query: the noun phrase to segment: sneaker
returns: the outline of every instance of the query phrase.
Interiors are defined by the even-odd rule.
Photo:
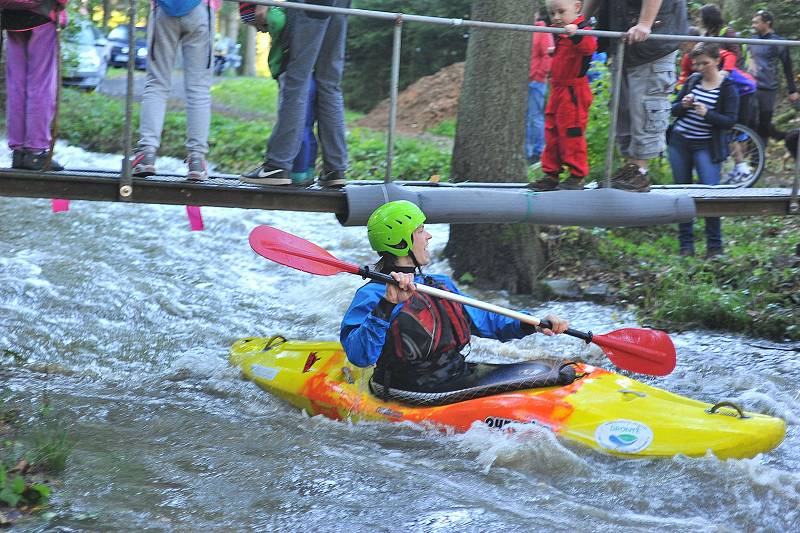
[[[203,181],[208,179],[207,164],[203,155],[196,152],[192,152],[187,157],[185,161],[188,168],[186,179],[193,181]]]
[[[529,188],[535,191],[544,192],[557,190],[559,185],[559,181],[557,175],[551,174],[546,174],[545,176],[534,182],[528,184]]]
[[[558,190],[583,190],[585,185],[585,181],[583,177],[573,176],[575,175],[571,175],[561,182],[558,186]]]
[[[253,184],[262,185],[291,185],[292,182],[288,170],[272,166],[267,160],[264,163],[241,175],[240,181]]]
[[[135,177],[147,177],[156,174],[155,164],[156,158],[155,152],[148,150],[140,150],[135,151],[131,160],[131,174]]]
[[[647,174],[641,172],[639,166],[633,163],[628,163],[619,169],[611,179],[611,188],[633,192],[650,192],[651,182]]]
[[[58,163],[55,159],[50,159],[49,166],[45,168],[48,158],[49,153],[46,149],[41,151],[23,151],[19,164],[16,168],[28,170],[41,171],[51,171],[55,172],[64,170],[64,167]]]
[[[24,154],[24,150],[16,150],[16,149],[12,151],[12,162],[11,169],[18,169],[22,168]]]
[[[335,171],[324,171],[318,178],[318,184],[323,187],[342,187],[346,184],[346,179],[345,175],[343,171]]]

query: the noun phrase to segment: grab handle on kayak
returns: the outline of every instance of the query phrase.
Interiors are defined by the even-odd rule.
[[[723,401],[715,403],[711,408],[706,410],[706,413],[711,414],[716,414],[720,408],[725,407],[733,409],[737,411],[739,418],[744,419],[750,418],[749,416],[745,415],[743,409],[739,406],[729,401]],[[722,412],[718,413],[727,416],[736,416],[729,413]]]

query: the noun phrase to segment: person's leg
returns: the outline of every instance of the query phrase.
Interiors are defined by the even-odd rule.
[[[562,113],[557,118],[558,124],[562,126],[563,134],[559,141],[561,145],[562,160],[569,170],[571,177],[576,178],[571,180],[570,188],[582,188],[582,181],[588,174],[589,170],[586,137],[585,136],[588,119],[588,112],[592,99],[592,94],[588,84],[571,87],[566,87],[570,98],[561,109]]]
[[[304,185],[312,183],[315,163],[317,152],[317,144],[314,132],[314,125],[316,121],[316,85],[313,76],[309,82],[308,102],[305,126],[301,140],[301,145],[292,165],[291,174],[292,183],[296,185]]]
[[[650,63],[629,69],[629,86],[631,122],[630,128],[631,140],[629,151],[629,158],[644,168],[649,160],[659,156],[667,148],[665,135],[669,124],[671,105],[669,99],[673,92],[675,81],[675,52]]]
[[[772,90],[757,89],[756,94],[757,105],[756,130],[766,144],[769,140],[771,132],[771,124],[775,99],[775,95],[776,91]]]
[[[6,123],[9,149],[20,151],[25,148],[26,101],[26,88],[28,76],[27,45],[31,36],[31,31],[19,32],[8,32],[7,34],[6,47],[6,89],[7,93],[6,110]]]
[[[546,99],[547,85],[545,82],[532,82],[535,84],[534,89],[533,131],[533,137],[532,141],[533,155],[536,159],[540,159],[544,146],[544,115]]]
[[[695,167],[697,171],[700,182],[706,185],[718,185],[720,181],[720,170],[721,164],[712,162],[711,148],[709,144],[694,151],[693,156]],[[721,231],[721,219],[718,217],[705,217],[705,230],[707,246],[706,256],[712,256],[721,253],[723,247]]]
[[[160,145],[166,108],[171,86],[171,77],[175,61],[175,57],[180,35],[180,17],[168,17],[161,9],[151,10],[148,31],[148,51],[147,72],[142,97],[140,111],[140,139],[138,143],[138,151],[154,154]]]
[[[32,30],[27,46],[27,81],[25,87],[25,148],[30,151],[39,152],[49,150],[51,141],[51,126],[54,115],[57,90],[57,70],[56,43],[57,35],[56,26],[53,22],[36,27]]]
[[[341,83],[343,73],[345,44],[347,29],[347,18],[343,15],[332,15],[326,29],[315,66],[314,76],[317,83],[317,97],[318,129],[323,159],[323,177],[330,173],[342,173],[346,170],[348,162],[347,148],[345,134],[344,106]],[[333,3],[338,7],[346,7],[350,2],[339,0]],[[337,183],[342,184],[342,180],[337,179]]]
[[[670,138],[668,149],[668,158],[672,171],[675,184],[692,184],[693,157],[690,145],[686,139],[678,132],[673,132]],[[679,233],[679,248],[681,255],[694,255],[693,221],[687,223],[681,223],[678,225]]]
[[[211,97],[210,92],[212,81],[212,39],[215,22],[214,11],[201,1],[189,14],[179,18],[181,30],[180,38],[183,60],[184,87],[186,98],[187,128],[186,146],[187,154],[195,153],[204,156],[208,153],[208,142],[211,112]]]
[[[291,168],[293,160],[297,154],[301,142],[308,103],[308,93],[309,83],[330,18],[315,18],[299,10],[288,10],[289,52],[290,57],[285,71],[280,78],[280,86],[278,116],[268,143],[266,158],[271,166],[287,170]]]
[[[535,86],[536,82],[528,82],[528,95],[526,115],[526,128],[525,151],[525,155],[528,161],[532,161],[535,153],[534,148],[534,110],[536,105],[534,101],[535,97]]]

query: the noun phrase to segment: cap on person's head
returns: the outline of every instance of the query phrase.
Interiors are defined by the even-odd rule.
[[[426,217],[419,207],[407,200],[400,200],[386,203],[377,208],[370,216],[367,223],[368,238],[371,246],[376,252],[381,253],[385,252],[398,257],[407,256],[411,250],[413,242],[413,232],[426,221]]]

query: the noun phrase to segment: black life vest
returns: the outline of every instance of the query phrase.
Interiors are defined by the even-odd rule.
[[[387,387],[415,390],[431,389],[442,383],[465,375],[468,369],[461,351],[469,342],[471,334],[470,321],[461,304],[416,293],[402,307],[390,326],[381,356],[377,363],[375,378]],[[444,285],[433,285],[440,289],[447,290]]]

